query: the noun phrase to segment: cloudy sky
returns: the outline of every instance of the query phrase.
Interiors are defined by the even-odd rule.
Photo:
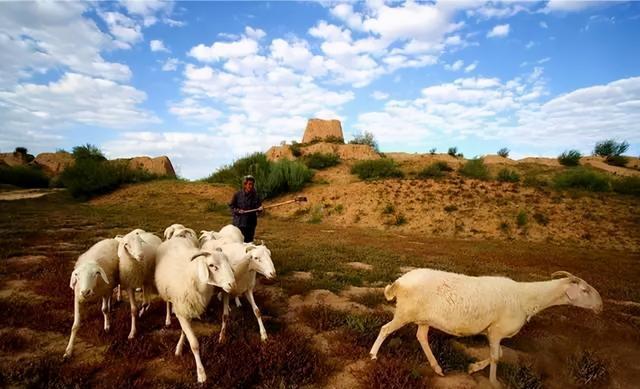
[[[110,157],[169,155],[181,176],[198,179],[233,159],[287,140],[300,140],[307,118],[341,119],[347,140],[363,130],[374,133],[384,151],[425,152],[434,147],[443,152],[454,145],[467,156],[487,154],[507,146],[515,158],[532,155],[553,156],[571,147],[589,154],[595,141],[610,137],[630,141],[633,156],[640,152],[640,2],[566,1],[516,2],[385,2],[376,0],[364,3],[312,2],[72,2],[0,2],[0,152],[25,145],[33,154],[88,143],[98,145]]]

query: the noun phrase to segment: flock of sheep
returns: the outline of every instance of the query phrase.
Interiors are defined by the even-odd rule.
[[[109,330],[110,301],[114,287],[123,288],[127,290],[131,307],[131,338],[136,336],[136,321],[149,307],[148,293],[155,289],[167,305],[165,325],[171,324],[171,306],[180,323],[182,331],[174,354],[179,355],[187,338],[196,362],[198,382],[205,382],[206,374],[200,358],[198,341],[191,326],[191,320],[202,316],[217,287],[223,290],[219,295],[223,302],[223,314],[219,341],[224,342],[229,311],[229,295],[234,296],[239,307],[239,296],[244,295],[252,307],[257,320],[262,340],[266,340],[267,336],[253,293],[257,272],[272,279],[276,274],[269,249],[263,244],[246,243],[239,229],[229,224],[218,231],[202,231],[199,240],[194,231],[177,223],[165,229],[165,240],[137,228],[126,235],[100,241],[79,257],[70,279],[70,286],[74,291],[74,321],[65,357],[71,356],[75,338],[81,319],[81,304],[101,300],[105,331]],[[553,274],[554,279],[540,282],[517,282],[505,277],[475,277],[428,269],[414,269],[383,289],[387,301],[398,300],[393,319],[382,327],[370,353],[372,359],[376,359],[379,348],[390,334],[409,323],[418,324],[417,338],[433,370],[441,376],[443,372],[428,344],[428,331],[431,326],[454,336],[487,335],[490,347],[490,358],[471,364],[468,369],[470,374],[490,366],[490,382],[497,386],[497,363],[502,354],[500,343],[502,339],[514,336],[531,317],[546,308],[556,305],[571,305],[602,312],[602,300],[598,292],[585,281],[567,272],[561,271]],[[139,311],[134,294],[137,288],[142,288],[142,305]]]
[[[81,306],[87,302],[101,301],[104,318],[104,330],[108,332],[110,305],[114,287],[118,287],[117,295],[120,299],[120,288],[124,288],[128,293],[131,309],[131,324],[130,339],[136,336],[136,320],[149,308],[149,292],[155,289],[167,305],[165,325],[171,325],[171,306],[181,326],[182,332],[175,351],[176,356],[181,354],[186,336],[196,361],[198,382],[205,382],[206,374],[200,358],[198,341],[191,326],[191,320],[200,317],[205,311],[217,287],[222,289],[223,312],[220,342],[225,340],[226,324],[229,314],[229,295],[234,295],[239,306],[239,296],[244,295],[252,307],[258,322],[262,340],[267,340],[267,335],[253,293],[257,272],[272,279],[276,274],[269,249],[262,244],[245,243],[241,231],[231,224],[218,231],[202,231],[199,240],[195,231],[180,224],[175,224],[165,229],[165,242],[153,234],[137,228],[123,236],[101,240],[78,258],[70,279],[70,287],[74,292],[74,320],[64,358],[72,356],[75,338],[81,322]],[[138,309],[134,291],[142,288],[142,307]]]

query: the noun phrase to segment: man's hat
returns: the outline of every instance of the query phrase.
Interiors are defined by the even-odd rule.
[[[255,178],[251,175],[247,175],[243,177],[243,183],[249,181],[251,181],[255,183]]]

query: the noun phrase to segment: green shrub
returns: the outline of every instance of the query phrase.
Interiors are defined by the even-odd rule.
[[[426,167],[417,174],[418,178],[436,178],[444,176],[448,172],[453,170],[446,162],[442,161],[437,161]]]
[[[383,210],[383,214],[393,214],[395,211],[395,207],[393,204],[389,203],[387,203]]]
[[[610,186],[608,177],[605,175],[594,170],[581,167],[576,167],[560,173],[556,174],[553,179],[554,185],[557,189],[579,189],[596,192],[603,192],[608,191]]]
[[[497,155],[502,156],[500,157],[508,158],[510,151],[508,148],[502,148],[497,151]]]
[[[489,171],[487,167],[484,163],[482,158],[475,158],[466,162],[459,170],[460,174],[466,177],[478,179],[485,180],[489,179]]]
[[[576,150],[568,150],[559,155],[557,159],[558,159],[559,163],[565,166],[576,166],[580,164],[580,159],[582,156],[580,152]]]
[[[497,180],[501,182],[517,182],[521,179],[520,178],[519,174],[514,170],[506,168],[504,168],[499,171],[497,176]]]
[[[396,214],[394,223],[396,226],[400,226],[406,224],[408,221],[405,215],[401,213],[397,215]]]
[[[368,145],[372,147],[375,151],[379,151],[378,143],[377,142],[374,137],[373,133],[365,131],[365,132],[355,135],[353,140],[349,141],[349,144],[355,144]]]
[[[609,139],[603,141],[597,142],[594,148],[594,155],[603,157],[620,156],[627,151],[629,147],[628,141],[618,142],[613,139]]]
[[[529,187],[533,187],[540,188],[548,186],[549,184],[548,180],[544,177],[538,174],[527,174],[524,179],[523,182],[524,185]]]
[[[620,155],[616,156],[610,156],[605,159],[605,162],[610,165],[614,166],[625,167],[629,161],[627,157]]]
[[[247,175],[252,175],[256,180],[256,190],[263,199],[274,197],[281,194],[302,189],[303,186],[310,181],[313,176],[313,172],[306,166],[300,162],[287,160],[282,160],[275,162],[268,161],[264,153],[255,153],[246,157],[236,160],[233,164],[224,166],[203,181],[214,183],[224,183],[238,188],[241,186],[243,177]]]
[[[433,148],[429,150],[429,154],[431,155],[435,155],[436,153],[436,148]]]
[[[354,164],[351,169],[351,173],[359,176],[359,178],[364,180],[371,179],[375,179],[390,178],[394,177],[399,178],[403,177],[403,173],[392,159],[384,158],[376,160],[366,160],[360,161]]]
[[[528,218],[527,213],[523,210],[522,210],[517,214],[516,219],[517,225],[520,227],[524,227],[528,222]]]
[[[93,157],[89,157],[84,159],[76,159],[75,164],[65,169],[60,176],[60,180],[73,196],[77,198],[86,199],[93,196],[110,192],[127,183],[143,182],[158,178],[158,176],[141,169],[131,169],[126,161],[110,161],[93,159]]]
[[[457,157],[463,155],[460,153],[458,153],[457,147],[450,147],[447,152],[447,154],[453,157]]]
[[[611,182],[613,190],[618,193],[631,195],[640,196],[640,176],[627,176],[629,177],[624,177],[614,180]]]
[[[291,145],[289,147],[294,157],[300,157],[302,154],[301,148],[301,144],[295,141],[293,141]]]
[[[98,147],[90,144],[79,146],[75,146],[72,150],[72,155],[76,161],[83,160],[88,160],[105,161],[106,158]]]
[[[318,170],[323,169],[337,165],[340,161],[339,155],[332,153],[313,153],[303,157],[302,161],[307,167]]]
[[[0,165],[0,183],[13,185],[24,188],[44,188],[49,186],[49,179],[39,168],[28,166],[12,166]]]

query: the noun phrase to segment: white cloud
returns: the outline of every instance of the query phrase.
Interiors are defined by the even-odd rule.
[[[214,62],[231,58],[244,57],[258,52],[258,44],[256,40],[246,37],[234,42],[215,42],[210,46],[200,44],[194,47],[189,51],[188,55],[195,58],[200,61],[205,62]]]
[[[525,46],[526,49],[530,49],[536,45],[536,43],[532,41],[529,41]]]
[[[502,25],[498,25],[494,26],[492,30],[488,32],[486,36],[489,38],[502,38],[508,36],[508,35],[510,31],[510,25],[508,24],[504,24]]]
[[[181,22],[173,20],[168,17],[172,12],[174,5],[173,1],[149,0],[121,0],[119,4],[124,8],[125,8],[128,14],[141,18],[144,26],[148,27],[154,24],[158,21],[158,17],[161,17],[164,22],[170,25],[180,24]]]
[[[92,19],[83,17],[89,6],[87,3],[73,2],[0,2],[0,57],[2,64],[0,75],[0,87],[12,87],[20,80],[29,79],[32,75],[44,73],[51,69],[64,70],[126,82],[131,76],[131,71],[127,65],[106,61],[101,55],[101,51],[120,47],[118,41],[101,31]],[[130,38],[135,39],[134,33]]]
[[[468,65],[464,68],[464,72],[466,73],[469,73],[473,71],[477,68],[478,62],[479,61],[475,61],[474,63]]]
[[[143,41],[143,35],[140,27],[134,20],[123,14],[118,12],[105,12],[97,11],[107,25],[111,34],[116,38],[118,47],[121,48],[128,49],[138,42]]]
[[[462,60],[458,60],[451,64],[445,64],[444,68],[447,70],[452,71],[457,71],[461,70],[464,65],[464,63]]]
[[[211,107],[202,105],[199,101],[191,98],[187,98],[177,104],[171,105],[169,111],[173,114],[184,119],[189,122],[203,123],[212,125],[223,116],[222,112]]]
[[[543,64],[550,61],[551,59],[550,57],[547,57],[543,58],[537,61],[538,64]]]
[[[542,12],[579,12],[588,8],[598,7],[608,2],[605,1],[596,1],[574,0],[549,0]]]
[[[162,40],[151,40],[150,43],[150,48],[152,52],[170,52],[170,51],[164,44]]]
[[[0,146],[4,146],[3,142],[19,139],[24,143],[32,141],[37,143],[45,139],[55,138],[59,139],[64,130],[78,126],[127,129],[136,126],[159,122],[158,118],[152,113],[139,107],[146,99],[145,93],[130,86],[121,85],[111,80],[94,78],[76,73],[67,73],[59,80],[46,85],[30,84],[17,85],[13,89],[0,91],[0,115],[3,119],[3,126],[7,131],[7,140],[0,142]]]
[[[389,94],[381,91],[375,90],[370,96],[376,100],[386,100],[389,98]]]
[[[166,61],[162,62],[162,71],[168,71],[166,72],[172,71],[176,71],[178,67],[182,62],[179,59],[171,57],[173,58],[168,58]]]
[[[545,21],[541,21],[539,24],[540,27],[544,29],[548,29],[548,25]]]

